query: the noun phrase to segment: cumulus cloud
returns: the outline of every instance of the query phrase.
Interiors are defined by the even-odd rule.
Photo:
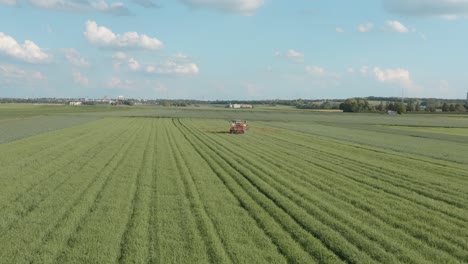
[[[358,27],[358,31],[362,33],[370,32],[373,28],[374,27],[373,23],[369,23],[371,22],[364,24],[360,24]]]
[[[409,29],[400,22],[398,21],[386,21],[386,24],[388,28],[392,31],[394,31],[400,33],[408,33],[409,31]]]
[[[47,62],[51,57],[46,53],[38,46],[30,40],[25,40],[23,44],[20,44],[12,37],[0,32],[0,53],[4,53],[11,57],[25,61],[31,63],[40,63]]]
[[[317,66],[306,66],[305,69],[306,72],[310,74],[317,75],[319,75],[320,76],[325,74],[325,69],[321,67]]]
[[[291,49],[283,53],[284,52],[277,51],[273,54],[278,57],[285,57],[290,60],[296,62],[303,62],[305,57],[304,54],[299,52],[292,49]]]
[[[140,69],[141,68],[141,64],[136,60],[134,58],[130,58],[128,61],[128,66],[131,70],[136,71]]]
[[[82,67],[90,65],[89,64],[88,60],[80,55],[80,53],[76,50],[72,48],[68,48],[70,49],[65,49],[63,50],[65,58],[73,65],[78,67]]]
[[[128,8],[124,6],[124,3],[120,2],[114,2],[109,4],[104,1],[101,1],[97,2],[91,3],[91,7],[96,10],[106,13],[122,16],[131,14]]]
[[[301,53],[291,49],[287,51],[285,55],[287,58],[293,61],[299,62],[303,62],[304,60],[304,54]]]
[[[82,10],[86,8],[87,2],[81,1],[58,0],[29,0],[30,3],[34,6],[45,9],[67,10]]]
[[[152,50],[160,49],[163,47],[163,43],[156,38],[152,38],[144,34],[140,34],[136,32],[126,32],[122,34],[116,34],[109,29],[103,26],[98,26],[96,22],[92,21],[86,21],[86,30],[84,34],[88,41],[91,43],[101,47],[116,48],[134,48]]]
[[[89,82],[88,78],[80,72],[75,71],[71,73],[75,82],[76,83],[83,86],[88,86]]]
[[[409,71],[404,69],[399,68],[393,69],[383,69],[383,70],[378,67],[375,67],[374,70],[375,75],[377,79],[381,82],[396,82],[407,83],[411,82],[410,77]]]
[[[264,4],[265,0],[179,0],[183,3],[191,7],[198,8],[209,8],[214,9],[219,11],[237,13],[243,15],[249,16],[254,14],[256,10],[260,8]]]
[[[13,65],[0,65],[0,76],[2,80],[7,82],[14,81],[24,81],[28,82],[37,81],[41,81],[46,79],[42,74],[41,72],[37,71],[27,71],[19,68]]]
[[[194,63],[178,63],[174,61],[167,61],[163,63],[158,65],[150,65],[146,66],[146,73],[165,74],[188,75],[198,74],[199,70],[198,66]]]
[[[383,83],[395,83],[400,85],[407,89],[411,93],[415,93],[419,94],[422,89],[418,86],[411,80],[409,71],[405,69],[398,68],[392,69],[391,68],[387,69],[382,69],[378,67],[374,67],[373,71],[377,80]]]
[[[105,13],[116,15],[129,15],[130,13],[129,9],[121,2],[108,3],[103,0],[96,2],[90,2],[86,0],[28,0],[32,5],[39,8],[56,10],[75,11],[79,11],[94,10],[99,11]]]
[[[364,75],[366,75],[368,71],[368,66],[363,66],[360,68],[360,72]]]
[[[191,75],[198,74],[199,70],[198,66],[194,63],[189,61],[189,58],[185,55],[179,53],[173,56],[166,58],[164,62],[157,64],[142,64],[135,59],[122,52],[118,52],[113,55],[114,63],[114,68],[119,69],[122,65],[126,65],[130,70],[135,71],[143,71],[150,74],[173,75]]]
[[[344,28],[338,27],[334,30],[338,33],[343,33],[346,31],[343,29]]]
[[[415,16],[425,16],[440,17],[452,19],[462,17],[468,17],[468,0],[383,0],[383,3],[386,9],[394,13],[402,15]]]
[[[114,59],[118,59],[122,60],[127,58],[127,55],[123,52],[116,52],[113,56]]]
[[[17,6],[19,3],[19,1],[17,0],[0,0],[0,5],[15,6]]]

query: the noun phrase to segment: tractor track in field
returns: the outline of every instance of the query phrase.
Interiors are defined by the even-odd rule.
[[[330,251],[330,253],[333,252],[334,256],[340,257],[342,261],[346,261],[346,257],[339,252],[335,252],[320,241],[320,239],[307,232],[307,228],[295,217],[289,214],[283,205],[278,203],[278,200],[274,198],[248,176],[245,171],[239,171],[243,169],[234,164],[232,160],[226,158],[227,155],[219,155],[218,151],[199,136],[196,131],[194,131],[186,127],[193,135],[210,149],[212,153],[226,162],[229,167],[233,168],[238,176],[232,175],[230,176],[244,189],[250,189],[250,192],[245,190],[262,208],[269,208],[269,213],[271,217],[286,229],[291,228],[295,229],[296,231],[290,233],[301,245],[305,251],[313,257],[318,259],[320,261],[321,256],[314,250],[321,247]],[[288,224],[284,223],[288,217],[290,219]],[[301,235],[296,234],[297,231]],[[314,244],[314,248],[310,246]]]
[[[355,252],[351,254],[348,254],[342,251],[337,247],[333,247],[334,244],[339,244],[342,248],[346,248],[341,241],[341,244],[336,242],[331,244],[330,240],[334,240],[339,239],[339,236],[335,235],[332,230],[318,222],[313,218],[297,209],[292,211],[291,208],[298,205],[294,203],[288,205],[288,203],[292,201],[291,198],[280,192],[275,194],[278,190],[272,186],[272,182],[268,181],[266,172],[240,155],[239,158],[226,154],[231,152],[233,148],[228,149],[224,146],[213,140],[211,144],[207,142],[207,145],[219,146],[220,152],[224,153],[227,158],[228,162],[231,166],[240,168],[239,171],[248,181],[285,212],[289,214],[302,228],[317,238],[330,250],[339,256],[345,261],[356,262],[361,262],[368,257],[363,255],[361,260],[356,259],[352,260],[353,256],[361,254],[351,247],[348,249]],[[232,161],[239,163],[238,167]],[[280,198],[281,196],[286,198],[286,200]],[[328,230],[328,232],[324,232],[323,230]],[[260,181],[256,181],[257,177]],[[219,152],[218,155],[222,155]],[[241,170],[246,170],[242,172]]]
[[[189,168],[182,154],[181,147],[174,138],[175,136],[172,132],[169,135],[169,141],[173,148],[173,157],[176,162],[176,166],[181,176],[184,187],[184,192],[189,203],[190,201],[192,213],[195,217],[199,231],[201,234],[207,248],[212,263],[232,263],[233,261],[232,256],[227,252],[225,243],[223,241],[209,216],[205,207],[201,201],[199,192],[195,184]],[[174,119],[171,123],[175,126]]]
[[[41,244],[44,245],[51,241],[54,232],[56,233],[59,228],[65,228],[63,223],[68,223],[67,220],[73,215],[72,211],[77,210],[76,208],[84,199],[87,193],[98,180],[99,180],[100,176],[99,174],[106,169],[108,165],[114,161],[117,156],[121,151],[125,149],[125,145],[122,145],[110,158],[100,170],[96,173],[96,177],[92,178],[85,188],[81,191],[79,195],[61,217],[54,225],[44,236],[41,241]],[[36,251],[39,253],[40,250]],[[42,254],[37,254],[40,255]]]
[[[13,167],[19,164],[26,164],[31,163],[41,157],[46,156],[53,158],[60,156],[60,152],[55,151],[58,149],[64,149],[68,146],[73,146],[84,138],[93,136],[90,133],[85,131],[79,131],[77,136],[69,138],[68,135],[66,141],[56,140],[51,144],[47,145],[47,147],[44,147],[37,152],[33,153],[26,157],[22,157],[15,162],[11,163],[4,167],[7,170],[9,166]],[[31,149],[33,146],[26,146],[25,149]],[[21,148],[16,149],[16,151],[20,152]],[[26,141],[30,140],[27,137]],[[69,127],[65,129],[70,129]],[[43,144],[45,143],[40,143]]]
[[[218,143],[220,142],[213,144],[218,146],[222,144]],[[452,253],[454,252],[449,252]],[[233,147],[233,146],[232,145],[232,147]]]
[[[286,139],[271,133],[260,133],[264,136],[269,137],[278,141],[285,142],[289,148],[293,143],[297,148],[301,148],[310,151],[317,151],[317,149],[303,144],[299,144],[292,139],[295,138],[299,139],[301,143],[312,144],[309,142],[312,138],[315,143],[320,142],[320,146],[330,145],[328,144],[338,145],[341,147],[351,148],[354,150],[363,148],[362,146],[355,144],[351,144],[338,140],[325,139],[323,136],[318,136],[314,134],[308,134],[304,132],[295,132],[293,136]],[[401,166],[408,166],[408,158],[406,157],[399,156],[391,152],[386,152],[368,148],[364,148],[368,153],[377,153],[380,155],[384,155],[388,159],[389,155],[393,157],[392,162],[393,168],[395,168],[396,162],[400,162]],[[386,174],[389,176],[411,181],[416,184],[434,186],[435,188],[439,188],[441,186],[434,183],[428,183],[410,179],[412,176],[408,174],[400,175],[401,172],[396,173],[395,171],[388,168],[383,168],[375,167],[386,173],[390,170],[396,174]],[[428,160],[416,159],[413,154],[412,160],[416,160],[425,167],[429,166],[434,167],[427,171],[434,173],[434,169],[439,167],[443,170],[436,172],[443,173],[447,173],[447,164],[438,164],[435,159]],[[345,158],[355,163],[363,164],[362,162],[346,157],[341,157],[332,151],[334,149],[330,147],[330,152],[320,152],[320,154],[328,154],[330,158]],[[468,175],[464,169],[450,169],[451,178],[453,178],[460,174]],[[443,192],[453,192],[450,189],[437,189]],[[373,167],[376,165],[367,163],[364,165]],[[461,191],[454,194],[456,195],[465,194]],[[461,177],[464,179],[468,177]]]
[[[391,179],[395,179],[407,183],[408,181],[414,184],[418,184],[418,187],[423,186],[429,186],[426,188],[433,188],[429,190],[437,190],[441,192],[448,193],[452,193],[450,198],[454,198],[464,193],[458,192],[453,193],[451,189],[440,189],[440,185],[435,184],[431,183],[426,183],[411,179],[411,175],[407,174],[403,174],[392,171],[393,173],[389,173],[389,170],[385,168],[381,168],[377,166],[373,166],[373,171],[378,172],[389,177]],[[351,158],[341,157],[335,154],[322,151],[303,146],[287,140],[278,138],[271,135],[264,135],[275,139],[275,141],[282,141],[289,145],[293,144],[297,147],[303,148],[306,150],[318,153],[321,156],[326,156],[330,159],[327,160],[333,159],[337,160],[341,159],[347,164],[352,163],[361,168],[368,168],[371,164],[352,159]],[[436,199],[437,198],[432,197],[430,193],[421,191],[420,190],[412,187],[411,191],[421,192],[420,194]],[[440,200],[447,203],[454,204],[451,200],[446,199],[440,198]],[[461,202],[458,203],[454,202],[457,207],[467,206]],[[402,187],[401,185],[397,187]]]
[[[444,239],[447,241],[451,241],[451,243],[453,243],[455,242],[456,245],[462,248],[464,248],[467,246],[463,246],[464,244],[462,241],[458,242],[454,241],[447,236],[444,236]],[[403,224],[398,224],[397,227],[400,228],[405,228],[403,229],[408,230],[407,226],[406,226]],[[379,218],[386,222],[389,221],[385,218],[389,218],[384,216],[379,217]],[[418,235],[413,232],[411,232],[413,236],[417,237]],[[392,223],[393,226],[395,226],[395,223]],[[346,190],[342,190],[345,192],[346,192]],[[419,239],[421,238],[419,234]],[[264,137],[261,138],[265,139]],[[432,229],[434,229],[433,227]],[[431,243],[433,243],[432,241]]]
[[[219,179],[223,183],[240,205],[258,226],[277,248],[280,254],[291,263],[300,263],[315,262],[307,252],[306,252],[297,244],[297,250],[293,245],[297,243],[297,242],[290,237],[290,234],[286,232],[287,235],[279,234],[277,228],[278,228],[285,232],[281,226],[269,216],[266,218],[261,216],[260,212],[264,212],[267,214],[264,208],[251,197],[246,190],[233,179],[227,175],[226,168],[219,164],[215,157],[211,157],[200,150],[205,149],[206,145],[199,143],[198,140],[191,140],[187,134],[188,133],[183,133],[184,136],[189,143],[207,164]],[[181,131],[188,130],[180,121],[177,125]],[[282,238],[287,241],[283,243]]]
[[[308,172],[297,167],[293,168],[288,168],[288,165],[284,165],[280,167],[276,165],[280,170],[283,169],[288,171],[290,176],[299,177],[300,181],[295,183],[299,185],[306,184],[312,188],[317,188],[322,194],[327,196],[332,189],[324,189],[323,187],[317,186],[316,187],[318,178],[312,182],[308,179],[301,176],[302,175],[307,175]],[[454,241],[450,236],[446,236],[442,234],[445,241],[451,241],[457,246],[462,248],[466,247],[464,243],[460,241],[458,242]],[[273,165],[275,165],[275,161],[270,158],[265,158],[270,154],[264,153],[258,153],[258,155],[262,155],[262,157]],[[396,226],[410,232],[414,237],[417,237],[417,234],[410,230],[405,225],[399,224]],[[249,150],[250,152],[255,153],[256,151],[261,152],[262,146],[258,146]],[[376,217],[381,220],[387,222],[389,221],[388,217],[376,215],[371,217]],[[425,227],[428,234],[435,231],[434,228]],[[310,202],[314,204],[320,203],[320,200],[315,200]],[[390,226],[395,226],[395,223],[390,221],[388,224]],[[310,199],[307,197],[307,193],[303,193],[303,198]],[[367,210],[362,210],[361,213],[369,214]],[[289,184],[285,180],[282,184],[286,186]],[[271,155],[277,155],[276,152],[271,152]],[[327,206],[324,206],[323,209],[328,210]],[[293,183],[290,187],[294,187]],[[330,199],[334,197],[330,197],[326,199]],[[295,192],[298,192],[297,187]],[[353,203],[348,205],[353,206]],[[360,209],[365,209],[361,207]]]
[[[70,176],[65,177],[59,181],[57,183],[50,191],[37,191],[39,197],[31,198],[31,192],[37,188],[43,186],[50,187],[49,185],[45,185],[46,181],[50,179],[54,176],[60,174],[60,171],[55,171],[39,182],[31,186],[25,191],[20,193],[9,205],[9,207],[22,208],[26,207],[29,209],[27,211],[18,213],[18,212],[13,213],[18,216],[16,220],[20,219],[25,217],[31,213],[35,209],[40,206],[43,201],[44,201],[67,182],[67,181],[73,177],[73,174],[69,172]],[[80,171],[88,164],[97,156],[99,155],[99,152],[94,151],[95,149],[99,149],[108,142],[102,142],[100,144],[85,152],[88,153],[94,153],[91,155],[85,155],[86,157],[82,166],[74,172],[75,173]],[[17,203],[22,203],[21,200],[26,194],[28,199],[35,203],[28,206]],[[7,226],[4,231],[0,233],[0,238],[3,233],[8,231],[12,226]],[[65,167],[76,162],[74,159],[73,159],[64,166]],[[0,210],[3,214],[6,207],[5,204]],[[126,132],[124,132],[118,135],[120,136]],[[15,220],[11,220],[10,222],[14,222]],[[112,141],[117,141],[117,138],[114,140]]]
[[[158,125],[153,128],[157,130],[156,135],[155,141],[154,152],[155,156],[152,161],[152,171],[151,194],[151,198],[149,206],[149,222],[148,226],[149,238],[149,245],[147,251],[148,259],[148,263],[151,264],[157,263],[156,259],[159,254],[158,236],[157,232],[159,228],[158,228],[157,224],[158,222],[157,218],[158,198],[157,187],[158,173],[157,162],[160,155],[158,155],[160,150],[159,141],[161,137]]]
[[[92,124],[57,131],[33,140],[25,139],[1,145],[5,151],[11,150],[13,155],[1,157],[0,179],[7,179],[0,186],[1,195],[0,212],[0,262],[13,263],[256,263],[462,263],[468,262],[468,194],[465,190],[468,165],[441,160],[432,162],[432,158],[400,152],[368,145],[360,145],[341,139],[334,139],[332,131],[330,137],[284,128],[269,129],[263,122],[253,122],[254,129],[244,135],[231,135],[219,131],[225,120],[180,118],[143,118],[105,118]],[[19,155],[22,150],[27,151],[23,160]],[[13,178],[15,169],[19,176]]]
[[[378,147],[357,142],[345,141],[343,139],[331,137],[326,137],[322,135],[312,133],[305,131],[295,130],[291,129],[296,137],[306,138],[312,136],[317,140],[334,144],[338,143],[342,146],[350,147],[359,150],[363,150],[387,156],[385,158],[392,157],[399,159],[403,158],[406,160],[411,161],[415,161],[422,164],[430,165],[440,173],[445,173],[450,172],[452,178],[458,178],[465,181],[468,177],[464,168],[466,164],[457,162],[452,160],[447,160],[443,159],[442,162],[437,157],[425,156],[404,152],[400,150],[390,149],[380,150]],[[259,123],[269,127],[280,128],[278,129],[287,130],[284,128],[262,122]],[[464,176],[458,176],[458,172],[466,175]],[[449,167],[447,163],[451,163]]]
[[[39,235],[39,240],[44,241],[42,242],[47,242],[50,237],[50,234],[59,226],[63,223],[65,219],[69,216],[71,212],[78,204],[82,202],[84,197],[86,193],[100,177],[100,175],[96,173],[96,176],[90,180],[89,184],[85,187],[74,201],[72,204],[64,213],[56,223],[53,228],[50,229],[40,236]],[[103,167],[102,171],[107,168],[107,167],[115,158],[120,152],[116,152]],[[124,149],[122,145],[121,150]]]
[[[145,175],[145,170],[150,162],[151,164],[154,154],[154,139],[155,135],[153,122],[152,124],[152,128],[149,134],[143,156],[141,165],[138,171],[135,183],[136,187],[132,197],[130,209],[131,213],[129,216],[120,240],[120,245],[119,254],[117,260],[118,263],[135,262],[137,261],[126,261],[127,254],[126,253],[131,250],[129,247],[132,243],[131,244],[130,238],[132,230],[136,226],[135,222],[140,210],[139,209],[140,204],[144,203],[144,198],[142,198],[143,192],[142,187],[144,180]]]
[[[441,209],[436,206],[432,206],[428,201],[426,202],[420,201],[407,195],[402,196],[401,193],[394,191],[388,189],[381,186],[376,183],[368,182],[356,176],[352,177],[346,177],[362,184],[368,185],[372,187],[383,191],[389,194],[391,194],[398,199],[406,199],[412,202],[430,209],[450,216],[461,221],[460,225],[468,220],[468,218],[462,218],[461,213],[455,214],[452,210],[445,209]],[[313,162],[309,159],[301,159],[305,162],[312,164],[312,165],[321,167],[324,169],[338,174],[336,175],[341,175],[341,172],[335,168],[335,166],[342,167],[342,163],[340,163],[332,159],[339,159],[341,158],[334,155],[326,158],[319,155],[324,153],[322,153],[318,153],[312,158],[320,160],[320,164],[315,162]],[[354,173],[355,174],[359,174],[360,172],[358,168],[349,168],[347,165],[346,170]],[[375,176],[368,175],[375,180],[383,180]],[[285,147],[282,149],[287,152],[288,152],[287,148]],[[427,199],[436,200],[430,197],[425,197]],[[346,163],[347,159],[342,158]],[[327,165],[323,164],[331,164],[331,166]],[[353,174],[348,174],[349,176]],[[412,192],[414,190],[409,190]],[[391,183],[387,183],[391,185]]]
[[[277,189],[280,188],[282,188],[282,186],[288,186],[288,182],[286,181],[285,181],[281,183],[283,185],[278,185]],[[255,150],[259,149],[257,148],[261,148],[260,146],[256,146],[256,148],[253,148],[248,151],[251,152],[255,153]],[[245,149],[240,149],[238,150],[239,152],[244,151],[246,151],[250,148],[248,147],[242,147]],[[232,150],[233,150],[237,147],[234,145],[233,145],[228,148]],[[301,203],[297,199],[301,199],[298,197],[296,197],[296,202],[297,204]],[[288,195],[290,196],[292,194],[285,193],[283,192],[284,195]],[[296,190],[292,191],[291,187],[288,187],[291,191],[296,192],[298,191]],[[308,194],[304,193],[302,198],[303,198]],[[274,161],[270,161],[271,164],[274,165]],[[300,207],[306,208],[308,207],[303,205]],[[321,202],[319,201],[314,201],[314,203]],[[344,237],[345,236],[348,234],[344,233]],[[365,249],[369,249],[366,247],[362,248]],[[263,153],[263,156],[267,154]],[[252,166],[256,166],[254,163]],[[274,172],[268,172],[271,174]],[[385,222],[385,218],[381,220],[384,220]],[[259,169],[262,169],[260,166]],[[453,252],[448,252],[451,253],[455,253]],[[277,152],[273,152],[271,153],[275,153]],[[246,160],[247,162],[249,161],[247,160]],[[274,181],[273,184],[275,183]]]
[[[133,143],[137,140],[138,133],[132,134],[132,139],[127,142],[121,149],[122,151],[116,152],[110,161],[106,163],[103,170],[107,168],[114,160],[118,159],[114,167],[110,169],[109,173],[105,176],[99,175],[95,178],[94,177],[95,181],[90,183],[85,190],[81,194],[81,198],[85,195],[87,190],[99,179],[104,177],[103,181],[94,195],[91,203],[87,204],[86,208],[84,211],[83,215],[80,216],[73,230],[70,234],[66,242],[64,243],[67,248],[73,247],[73,235],[80,231],[88,216],[94,211],[95,211],[99,202],[102,197],[102,193],[110,182],[121,163],[126,157],[124,154],[131,148]],[[54,262],[61,262],[57,260],[64,259],[66,249],[62,249],[61,253],[57,254]],[[81,199],[76,199],[77,204],[81,202]],[[137,130],[143,129],[141,125]],[[118,154],[122,154],[120,158]]]

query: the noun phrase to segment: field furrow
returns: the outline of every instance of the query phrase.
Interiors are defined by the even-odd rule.
[[[219,113],[238,114],[221,108],[202,112],[214,118],[183,118],[193,111],[180,108],[170,115],[164,107],[153,109],[143,107],[139,112],[90,119],[95,121],[20,139],[0,145],[0,263],[295,263],[468,263],[468,165],[451,157],[441,158],[398,146],[396,151],[383,139],[374,139],[366,145],[361,135],[351,134],[365,129],[350,129],[350,141],[345,138],[345,128],[359,127],[362,120],[357,115],[347,124],[349,116],[301,113],[302,118],[293,113],[282,116],[285,121],[255,110],[240,112],[262,121],[249,121],[250,129],[243,135],[229,135],[229,125]],[[399,138],[424,132],[399,133],[398,137],[391,137],[392,129],[373,129],[372,133],[392,138]],[[446,139],[442,134],[437,136],[437,146]],[[400,124],[398,119],[385,119],[385,122]],[[432,119],[424,119],[426,123],[434,125]],[[299,121],[286,122],[290,116]],[[421,142],[428,142],[432,138],[426,137]],[[71,125],[80,120],[68,120]],[[451,135],[446,140],[454,143]]]

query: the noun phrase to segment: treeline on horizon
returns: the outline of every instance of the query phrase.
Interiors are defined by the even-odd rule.
[[[446,112],[464,112],[468,111],[468,100],[454,99],[422,98],[409,98],[389,97],[382,97],[371,96],[362,98],[336,99],[293,99],[289,100],[281,99],[259,100],[216,100],[212,101],[204,100],[178,99],[126,99],[119,101],[118,105],[154,105],[182,107],[191,106],[198,106],[203,104],[218,105],[241,104],[262,105],[276,106],[277,105],[292,106],[301,109],[339,109],[345,112],[381,112],[394,111],[400,114],[406,112],[416,112],[420,111],[433,112],[439,111]],[[106,104],[112,100],[76,98],[0,98],[0,103],[50,104],[68,104],[73,101],[81,101],[85,105],[93,105]]]

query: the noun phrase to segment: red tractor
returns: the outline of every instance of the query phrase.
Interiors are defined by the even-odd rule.
[[[232,134],[244,134],[248,128],[248,125],[247,125],[245,120],[231,120],[230,123],[230,128],[229,132]]]

